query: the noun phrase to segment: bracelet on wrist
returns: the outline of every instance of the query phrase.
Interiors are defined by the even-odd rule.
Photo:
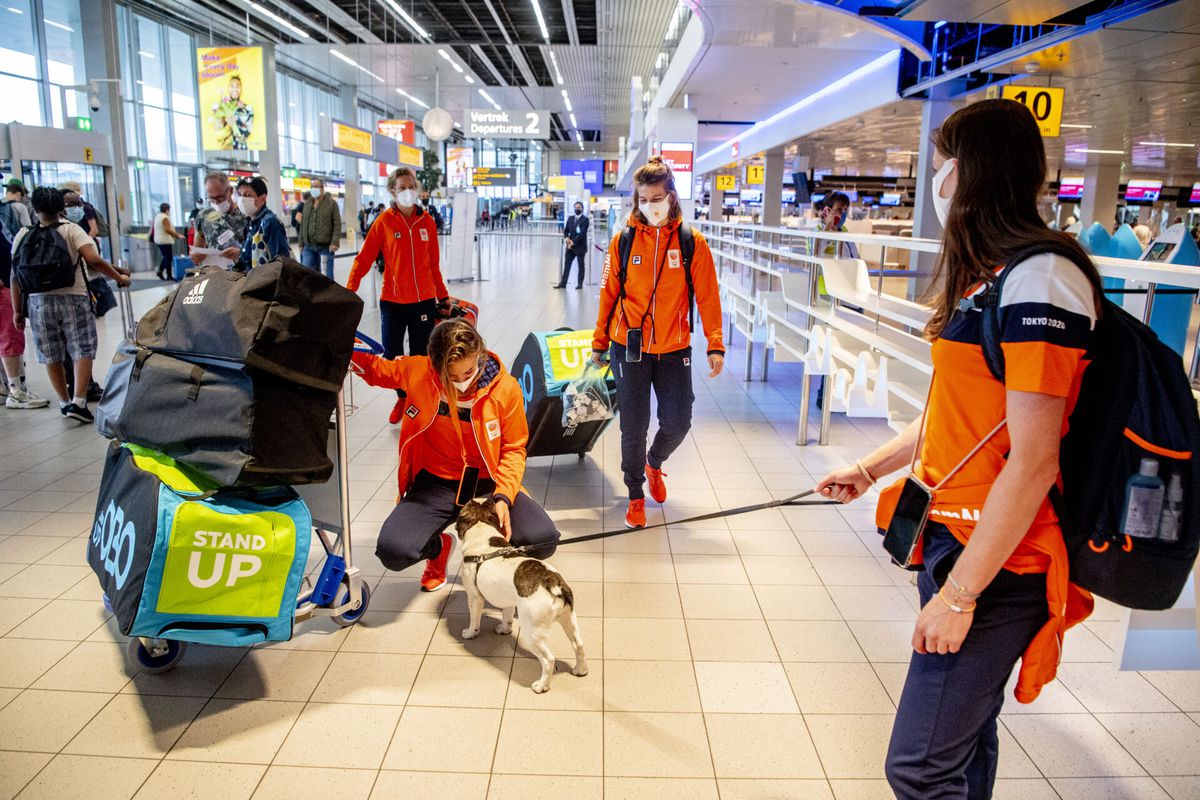
[[[873,486],[876,482],[876,480],[868,471],[862,463],[861,460],[856,460],[855,465],[860,474]]]
[[[981,592],[974,592],[961,585],[954,577],[952,573],[947,575],[947,580],[958,595],[961,595],[971,600],[975,600],[980,596]]]
[[[961,606],[952,602],[944,596],[943,592],[940,589],[936,596],[953,612],[957,614],[964,614],[971,613],[977,608],[977,603],[972,603],[968,606]]]

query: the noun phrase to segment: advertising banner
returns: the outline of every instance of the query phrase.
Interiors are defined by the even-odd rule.
[[[592,333],[590,329],[547,336],[546,341],[549,358],[551,381],[570,381],[580,377],[591,355]]]
[[[263,150],[268,147],[267,119],[261,114],[265,106],[263,55],[261,47],[208,47],[197,49],[198,81],[198,101],[205,118],[202,128],[202,148],[206,151]]]
[[[448,147],[447,152],[447,162],[446,167],[447,187],[452,188],[464,188],[471,185],[471,173],[473,166],[473,149],[469,147]]]
[[[619,161],[615,160],[604,160],[604,168],[603,187],[616,187],[619,169]]]
[[[671,168],[674,174],[675,183],[680,199],[685,200],[693,199],[693,157],[694,145],[689,142],[662,142],[660,146],[662,158]]]
[[[377,120],[376,129],[378,133],[409,145],[415,145],[415,122],[411,120],[385,120]]]

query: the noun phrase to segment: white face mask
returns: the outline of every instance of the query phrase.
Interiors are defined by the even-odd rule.
[[[932,179],[932,200],[936,214],[941,224],[945,225],[950,207],[952,198],[941,196],[942,187],[949,175],[956,167],[957,159],[947,159],[942,166],[934,175]]]
[[[309,192],[310,196],[315,199],[320,197],[323,193],[323,189],[316,187],[312,187]]]
[[[408,189],[393,193],[398,205],[405,208],[409,208],[414,206],[419,198],[417,190]]]
[[[228,213],[232,204],[227,200],[217,202],[210,199],[209,202],[210,207],[222,214]]]
[[[656,227],[661,225],[666,221],[670,211],[670,199],[665,199],[658,202],[647,202],[643,201],[639,203],[639,208],[652,226]]]
[[[452,381],[453,385],[458,392],[465,392],[475,381],[480,373],[480,368],[477,366],[468,379],[462,382]]]
[[[242,213],[248,217],[253,217],[257,212],[256,200],[254,198],[242,196],[238,196],[237,199],[238,206]]]

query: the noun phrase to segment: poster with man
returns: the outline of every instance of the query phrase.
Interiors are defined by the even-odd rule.
[[[205,151],[262,150],[267,148],[267,125],[261,115],[265,106],[262,47],[208,47],[197,49],[199,103],[204,119],[202,126],[202,146]]]

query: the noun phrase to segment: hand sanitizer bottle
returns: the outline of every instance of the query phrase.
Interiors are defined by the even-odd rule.
[[[1182,521],[1184,493],[1180,474],[1176,473],[1170,476],[1167,487],[1166,496],[1158,531],[1158,540],[1165,542],[1177,542]]]
[[[1131,537],[1140,538],[1156,538],[1164,501],[1164,483],[1158,476],[1158,461],[1147,458],[1141,460],[1140,471],[1131,477],[1127,484],[1125,509],[1122,520],[1122,532]]]

